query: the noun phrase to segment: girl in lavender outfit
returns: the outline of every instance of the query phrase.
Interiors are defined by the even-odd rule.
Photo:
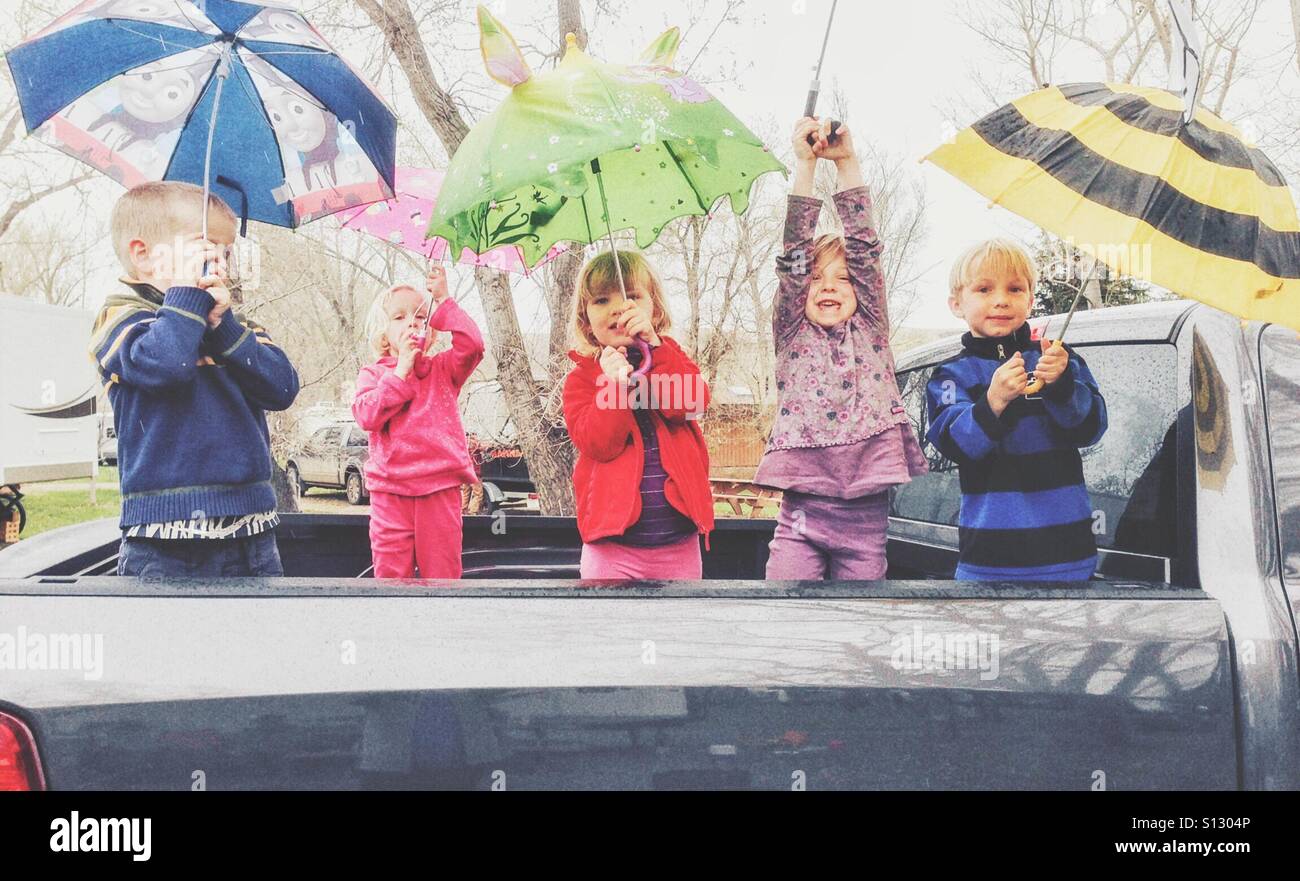
[[[881,244],[872,225],[871,202],[847,127],[839,127],[835,144],[828,141],[829,125],[809,116],[796,123],[793,138],[796,166],[794,186],[788,202],[783,254],[776,260],[779,285],[773,317],[777,362],[778,412],[755,482],[784,492],[766,572],[768,580],[875,579],[884,578],[889,489],[927,471],[925,460],[898,392],[889,337],[886,296],[880,262]],[[822,201],[812,196],[814,172],[819,158],[835,162],[839,187],[834,200],[845,234],[814,236]]]

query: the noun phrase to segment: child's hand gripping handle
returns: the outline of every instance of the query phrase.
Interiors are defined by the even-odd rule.
[[[641,363],[631,374],[632,378],[643,376],[650,370],[653,365],[653,360],[650,347],[647,342],[639,337],[636,337],[635,342],[642,355]]]
[[[1027,385],[1024,391],[1025,396],[1036,394],[1045,386],[1045,382],[1036,376]],[[1049,350],[1059,350],[1062,346],[1062,342],[1060,339],[1052,340]]]
[[[818,94],[817,90],[810,90],[805,107],[804,117],[814,117]],[[831,120],[827,137],[828,143],[832,144],[837,141],[837,132],[841,125],[840,120]],[[811,147],[815,142],[815,133],[807,135],[807,142]]]
[[[426,351],[430,334],[430,322],[434,308],[430,307],[424,323],[412,337],[418,351],[414,366],[414,371],[417,377],[421,379],[426,378],[432,368],[432,361]]]

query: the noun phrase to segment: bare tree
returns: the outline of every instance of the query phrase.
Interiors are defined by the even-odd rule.
[[[552,443],[543,404],[523,340],[507,276],[486,268],[474,269],[497,367],[497,375],[546,514],[570,514],[574,511],[570,464],[560,445]],[[451,95],[443,89],[435,75],[408,0],[356,0],[361,9],[383,33],[386,45],[400,64],[418,107],[450,156],[454,153],[470,129]]]
[[[1290,0],[1291,13],[1292,17],[1294,38],[1294,44],[1293,53],[1298,70],[1300,67],[1300,0]]]
[[[1001,104],[1023,92],[1054,82],[1059,57],[1067,48],[1081,50],[1097,64],[1097,74],[1107,82],[1132,82],[1142,79],[1163,85],[1172,50],[1170,13],[1164,0],[994,0],[990,2],[968,3],[959,12],[964,24],[1008,61],[997,80],[983,70],[973,71],[973,79],[986,104]],[[1254,23],[1264,0],[1204,0],[1194,5],[1194,18],[1204,36],[1205,50],[1203,61],[1204,105],[1222,115],[1233,84],[1256,73],[1259,68],[1242,54],[1242,43]]]

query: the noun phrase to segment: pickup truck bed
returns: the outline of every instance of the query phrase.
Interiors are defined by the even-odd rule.
[[[118,533],[111,522],[66,528],[0,553],[0,640],[62,639],[62,666],[8,671],[0,682],[0,709],[30,726],[51,788],[189,788],[200,773],[208,788],[791,788],[1300,788],[1300,684],[1293,599],[1300,582],[1300,343],[1294,332],[1241,322],[1203,307],[1174,303],[1077,316],[1070,335],[1106,393],[1112,428],[1084,457],[1103,558],[1096,580],[1072,585],[953,582],[958,494],[952,464],[932,458],[932,473],[896,492],[891,505],[889,581],[846,583],[761,581],[771,522],[721,520],[700,582],[619,585],[572,581],[579,546],[572,520],[526,516],[467,520],[465,581],[439,585],[357,578],[368,564],[364,516],[287,515],[280,536],[289,578],[211,583],[109,578]],[[920,432],[926,427],[917,400],[929,370],[956,349],[947,341],[899,360],[898,383]]]

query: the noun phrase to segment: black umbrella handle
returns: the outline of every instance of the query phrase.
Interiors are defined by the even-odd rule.
[[[805,106],[804,117],[813,117],[815,113],[818,96],[818,91],[814,83],[814,87],[810,89]],[[837,132],[841,125],[840,120],[831,120],[828,136],[828,143],[833,144],[838,140],[837,136]],[[807,138],[807,143],[811,146],[815,141],[814,135],[810,134]]]

